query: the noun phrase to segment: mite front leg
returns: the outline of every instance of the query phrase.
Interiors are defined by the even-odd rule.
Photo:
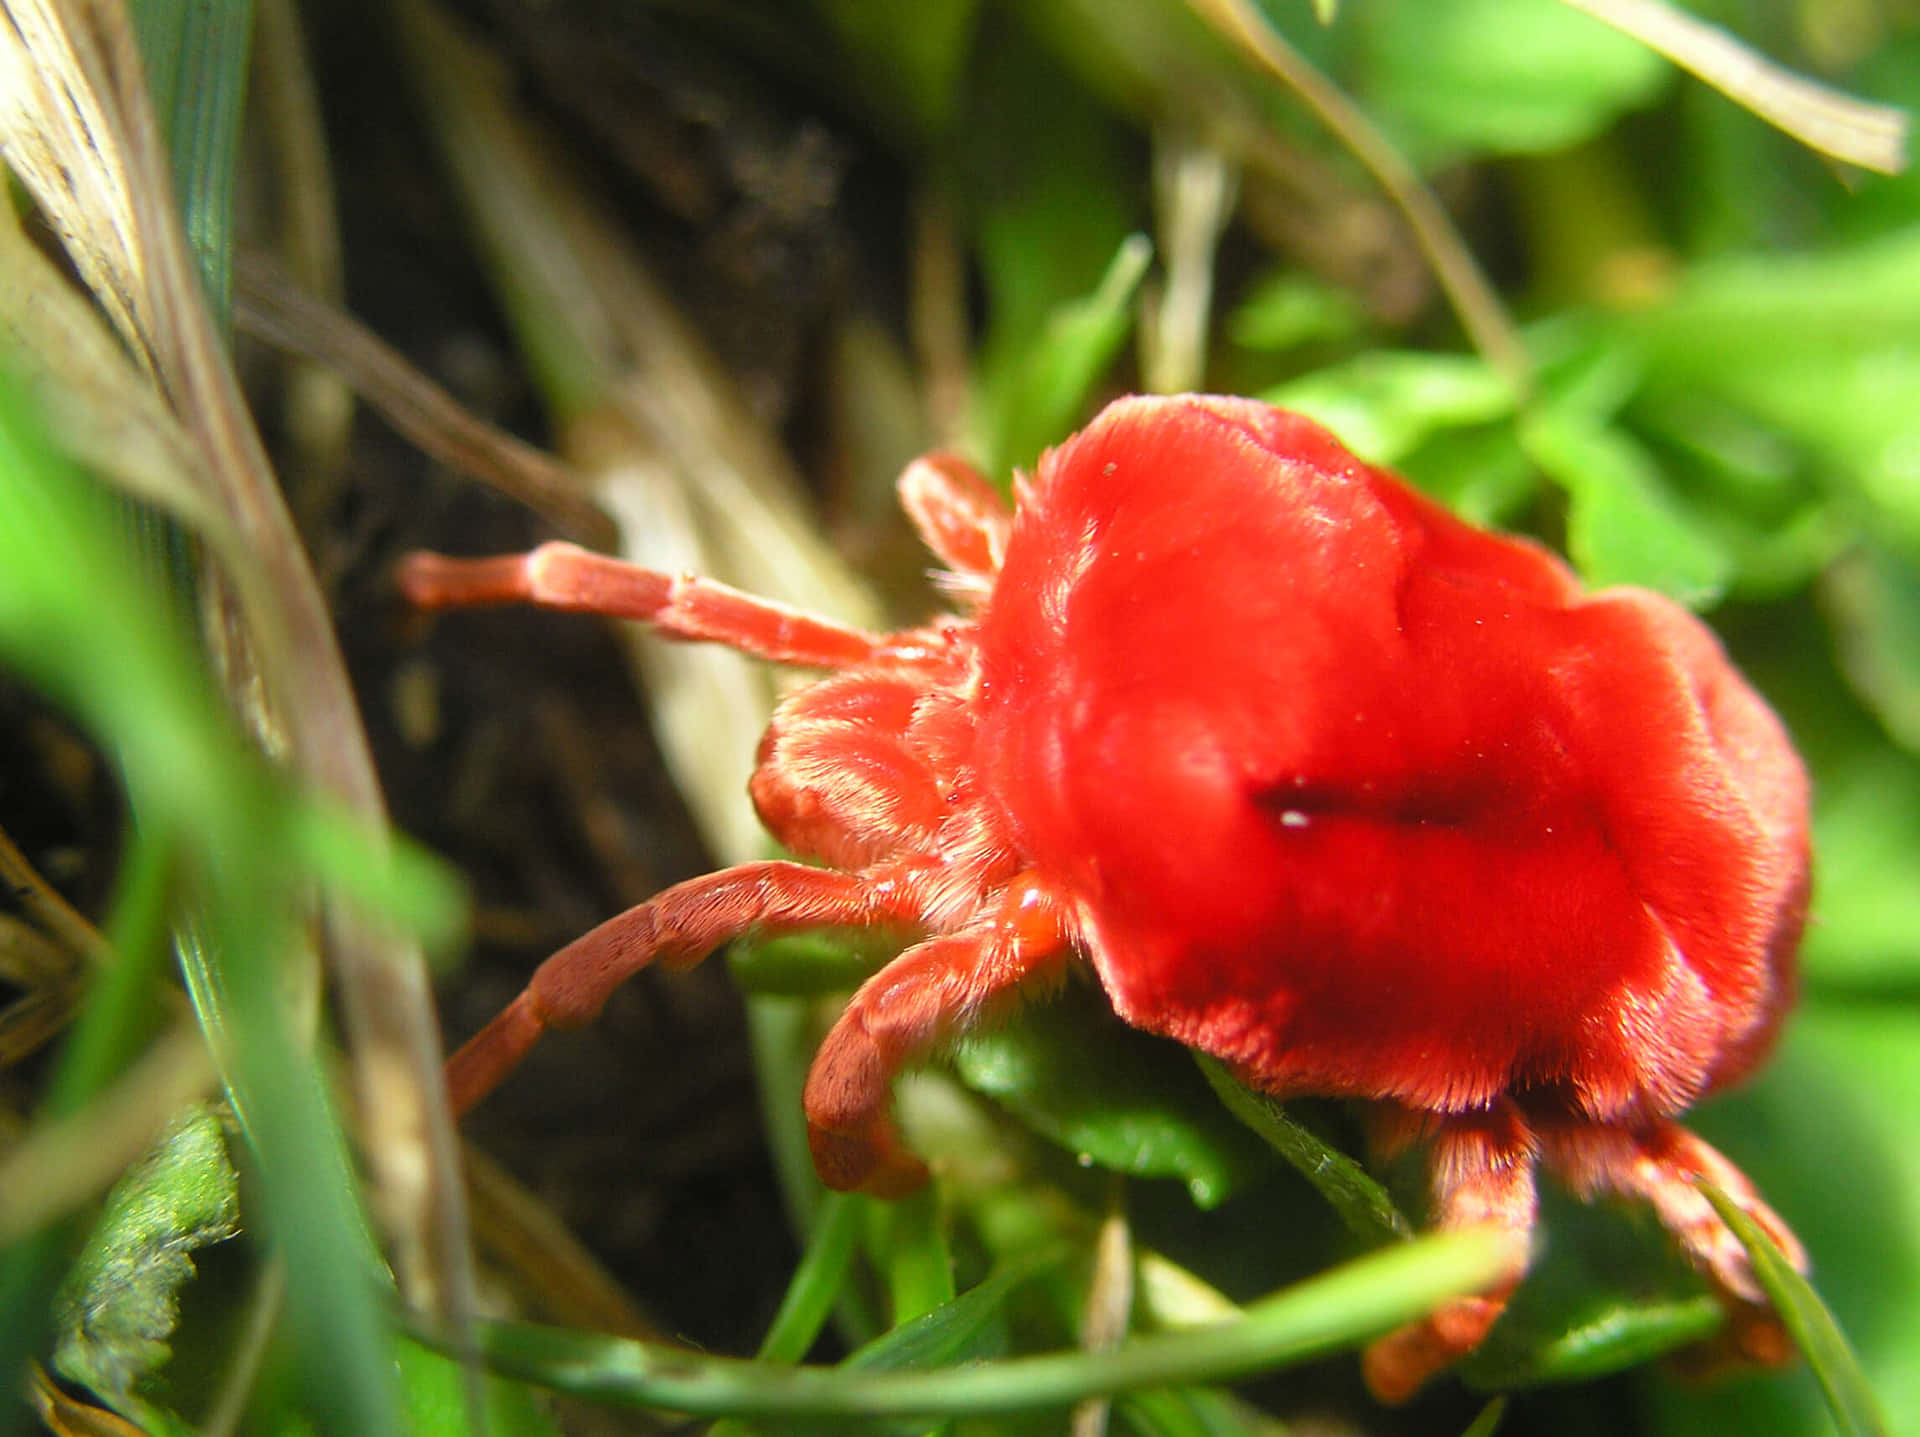
[[[403,558],[397,578],[401,593],[414,606],[429,609],[519,603],[560,610],[647,621],[664,637],[716,642],[771,661],[807,667],[844,668],[872,660],[882,643],[874,636],[698,576],[666,574],[554,541],[524,553],[462,560],[420,550]]]
[[[924,543],[958,576],[988,582],[998,573],[1012,526],[1012,513],[997,490],[978,471],[955,455],[935,454],[917,459],[907,466],[896,483],[900,501]]]
[[[889,1115],[892,1082],[899,1072],[943,1042],[975,1025],[987,1008],[1030,980],[1059,973],[1068,949],[1066,937],[1041,889],[1016,884],[993,924],[936,938],[905,951],[859,989],[818,1051],[802,1096],[816,1170],[827,1187],[888,1197],[904,1195],[926,1180],[926,1168],[900,1145]]]
[[[1717,1187],[1764,1230],[1794,1268],[1804,1273],[1809,1266],[1805,1250],[1787,1224],[1763,1201],[1745,1175],[1714,1148],[1678,1124],[1662,1120],[1633,1131],[1593,1124],[1543,1128],[1544,1159],[1578,1195],[1589,1198],[1607,1192],[1646,1202],[1694,1265],[1703,1271],[1728,1300],[1730,1327],[1726,1336],[1733,1353],[1751,1363],[1778,1364],[1791,1356],[1792,1344],[1757,1284],[1746,1249],[1698,1187],[1701,1178]]]
[[[454,1112],[463,1113],[494,1090],[546,1031],[578,1028],[592,1023],[617,987],[650,963],[688,966],[728,940],[754,929],[778,931],[819,926],[866,926],[914,916],[903,906],[902,885],[873,877],[772,861],[742,865],[681,883],[594,928],[544,961],[519,996],[447,1061],[446,1079]]]
[[[1433,1222],[1444,1230],[1492,1223],[1507,1233],[1511,1246],[1509,1275],[1486,1293],[1447,1302],[1431,1315],[1373,1342],[1363,1357],[1363,1374],[1369,1388],[1382,1403],[1406,1402],[1427,1380],[1476,1349],[1501,1314],[1528,1266],[1537,1210],[1534,1134],[1513,1104],[1502,1099],[1490,1111],[1439,1117],[1388,1108],[1374,1117],[1375,1145],[1388,1154],[1426,1138]]]

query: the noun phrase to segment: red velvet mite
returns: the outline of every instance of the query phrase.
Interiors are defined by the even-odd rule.
[[[688,964],[745,931],[887,924],[919,937],[859,989],[820,1049],[803,1095],[816,1167],[828,1186],[894,1196],[924,1180],[888,1122],[890,1082],[898,1072],[1078,961],[1091,965],[1123,1020],[1219,1057],[1254,1089],[1360,1099],[1377,1149],[1424,1148],[1434,1224],[1494,1221],[1513,1233],[1511,1280],[1376,1342],[1365,1364],[1374,1391],[1394,1401],[1478,1344],[1526,1267],[1541,1165],[1580,1194],[1643,1199],[1726,1298],[1752,1353],[1775,1343],[1746,1254],[1694,1185],[1710,1177],[1804,1266],[1801,1247],[1738,1171],[1674,1119],[1763,1060],[1788,1007],[1808,888],[1808,782],[1781,725],[1698,620],[1659,595],[1627,588],[1584,595],[1566,565],[1532,542],[1477,531],[1298,416],[1243,399],[1191,396],[1119,400],[1017,482],[1013,511],[964,463],[938,456],[911,465],[899,489],[959,611],[897,634],[870,635],[690,576],[666,576],[557,544],[502,559],[409,558],[403,590],[425,607],[517,601],[650,621],[659,632],[827,672],[778,705],[750,789],[765,826],[790,850],[830,866],[751,862],[678,885],[595,929],[545,962],[520,997],[450,1060],[449,1085],[461,1110],[488,1094],[545,1030],[590,1023],[616,985],[649,962]]]

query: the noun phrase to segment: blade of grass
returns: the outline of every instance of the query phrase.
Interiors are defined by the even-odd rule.
[[[241,711],[264,746],[289,754],[289,765],[364,819],[376,844],[385,830],[382,800],[329,616],[254,427],[184,233],[131,26],[117,6],[52,8],[41,0],[6,0],[12,25],[0,31],[0,139],[12,164],[23,154],[34,163],[19,173],[134,350],[148,360],[193,444],[208,506],[234,526],[244,558],[213,591],[223,607],[214,631],[235,637],[221,656]],[[471,1308],[471,1276],[454,1141],[439,1069],[440,1046],[419,951],[336,910],[325,912],[327,948],[347,1033],[375,1196],[403,1286],[442,1311]],[[60,65],[57,83],[41,77],[53,61]]]
[[[1757,1280],[1815,1374],[1841,1437],[1888,1437],[1890,1431],[1856,1356],[1827,1306],[1807,1280],[1790,1265],[1763,1230],[1719,1188],[1701,1179],[1700,1189],[1749,1253]]]
[[[1475,347],[1521,393],[1528,389],[1532,362],[1501,301],[1433,192],[1360,108],[1292,47],[1251,0],[1186,0],[1192,10],[1254,63],[1295,93],[1306,106],[1364,166],[1406,218]]]
[[[1589,14],[1637,39],[1796,140],[1832,158],[1890,175],[1905,170],[1909,117],[1895,107],[1864,102],[1781,68],[1718,28],[1660,0],[1562,0],[1571,8]]]
[[[666,288],[579,180],[567,154],[526,115],[490,52],[442,8],[421,0],[394,6],[398,32],[433,135],[464,206],[504,310],[555,422],[559,454],[584,476],[621,529],[621,556],[649,567],[705,573],[754,592],[860,623],[870,623],[877,609],[862,583],[820,536],[801,483],[778,443],[681,316]],[[716,857],[734,863],[762,855],[765,833],[741,797],[774,689],[764,667],[715,646],[671,646],[629,625],[622,631],[638,665],[668,765]]]
[[[148,83],[170,156],[181,216],[217,323],[225,329],[230,309],[234,184],[253,26],[253,0],[130,0],[129,6],[142,51]]]
[[[931,1186],[897,1202],[870,1205],[872,1245],[877,1265],[886,1284],[892,1320],[895,1328],[954,1300],[955,1290],[951,1261]]]
[[[821,1200],[808,1246],[757,1353],[757,1360],[768,1363],[798,1363],[812,1346],[844,1286],[865,1217],[866,1201],[851,1194],[831,1193]]]
[[[1412,1229],[1385,1189],[1349,1156],[1327,1145],[1285,1113],[1282,1105],[1241,1085],[1220,1061],[1203,1054],[1195,1054],[1200,1067],[1224,1105],[1312,1183],[1356,1236],[1372,1241],[1410,1237]]]
[[[1493,1437],[1504,1417],[1507,1403],[1506,1397],[1502,1396],[1493,1399],[1485,1405],[1462,1435],[1462,1437]]]
[[[1061,1408],[1090,1396],[1182,1383],[1223,1381],[1269,1370],[1352,1345],[1429,1311],[1443,1301],[1484,1288],[1506,1270],[1509,1255],[1497,1233],[1469,1230],[1431,1236],[1378,1251],[1249,1306],[1239,1322],[1144,1338],[1109,1353],[1060,1353],[957,1368],[899,1372],[791,1367],[705,1356],[623,1340],[510,1323],[483,1324],[480,1349],[491,1368],[566,1392],[621,1405],[662,1407],[692,1413],[798,1417],[946,1416]]]
[[[306,292],[274,261],[261,254],[243,254],[237,262],[236,321],[245,333],[329,367],[401,432],[424,451],[531,508],[570,537],[597,549],[612,550],[619,536],[607,516],[587,495],[585,479],[543,452],[474,417],[450,395],[345,312]]]
[[[287,1252],[294,1322],[309,1358],[316,1417],[328,1432],[382,1434],[400,1431],[391,1370],[391,1332],[381,1304],[382,1267],[360,1213],[344,1140],[327,1104],[320,1071],[291,1027],[282,990],[283,955],[298,942],[310,884],[327,880],[299,859],[288,796],[219,708],[169,605],[152,604],[108,498],[54,460],[31,436],[9,393],[0,398],[0,566],[10,577],[0,589],[0,653],[74,711],[118,758],[138,822],[171,838],[208,950],[183,953],[187,967],[208,970],[220,1000],[202,1004],[258,1158],[265,1218]],[[121,1062],[129,1013],[145,1013],[137,954],[156,962],[163,904],[143,902],[141,947],[124,946],[118,968],[84,1016],[73,1049],[77,1075],[56,1086],[52,1111],[59,1112]],[[48,1279],[41,1247],[21,1260],[36,1289]],[[32,1301],[5,1303],[9,1315],[44,1310]]]

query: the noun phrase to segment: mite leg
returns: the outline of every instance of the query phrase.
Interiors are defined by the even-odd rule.
[[[897,480],[899,499],[923,541],[955,574],[986,580],[998,573],[1012,525],[1012,512],[994,487],[972,467],[953,455],[936,454],[914,460]]]
[[[1375,1144],[1390,1153],[1427,1136],[1432,1219],[1442,1229],[1494,1223],[1511,1238],[1511,1274],[1489,1292],[1448,1302],[1425,1319],[1394,1331],[1370,1345],[1363,1357],[1363,1374],[1370,1390],[1382,1402],[1397,1404],[1410,1398],[1425,1381],[1476,1349],[1499,1317],[1527,1268],[1537,1212],[1534,1134],[1516,1108],[1504,1099],[1486,1112],[1434,1117],[1390,1108],[1375,1117]]]
[[[617,986],[653,962],[684,966],[700,959],[717,946],[752,929],[780,930],[822,926],[862,926],[914,917],[903,906],[902,885],[874,877],[813,868],[787,861],[745,864],[682,883],[596,927],[546,959],[518,997],[447,1061],[446,1079],[454,1112],[462,1114],[495,1089],[546,1031],[577,1028],[592,1023]]]
[[[1015,888],[996,920],[979,928],[933,938],[903,953],[861,986],[815,1056],[802,1096],[816,1170],[828,1188],[863,1191],[879,1196],[899,1196],[919,1186],[927,1177],[923,1165],[900,1145],[888,1112],[894,1076],[930,1050],[976,1024],[987,1007],[1010,997],[1021,984],[1062,971],[1068,940],[1036,889]]]
[[[427,552],[410,553],[401,563],[397,585],[410,604],[429,609],[513,603],[647,621],[662,635],[679,639],[717,642],[764,659],[806,667],[843,668],[870,661],[882,645],[879,638],[694,575],[672,575],[637,566],[564,543],[552,541],[527,553],[461,560]]]
[[[1715,1149],[1678,1124],[1662,1120],[1635,1131],[1600,1125],[1553,1125],[1542,1130],[1543,1160],[1579,1195],[1588,1198],[1607,1192],[1646,1202],[1691,1261],[1728,1297],[1732,1354],[1751,1362],[1778,1363],[1791,1356],[1791,1343],[1756,1282],[1746,1250],[1696,1185],[1702,1178],[1716,1186],[1757,1223],[1798,1271],[1807,1271],[1806,1251],[1786,1223],[1764,1202],[1743,1173]]]

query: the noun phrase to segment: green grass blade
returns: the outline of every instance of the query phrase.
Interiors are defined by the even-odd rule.
[[[886,1284],[894,1330],[955,1300],[955,1287],[951,1259],[933,1190],[929,1187],[900,1201],[872,1205],[876,1221],[870,1225],[872,1251]]]
[[[1219,1060],[1197,1053],[1195,1059],[1224,1105],[1312,1183],[1356,1236],[1372,1241],[1410,1237],[1412,1228],[1383,1187],[1353,1159],[1320,1140],[1287,1114],[1278,1102],[1244,1087]]]
[[[287,1003],[286,964],[300,950],[314,885],[326,881],[304,859],[292,816],[300,806],[228,720],[170,604],[154,604],[110,501],[39,445],[8,390],[0,399],[0,598],[0,655],[74,712],[118,760],[137,822],[177,835],[180,870],[194,898],[194,934],[182,942],[183,966],[206,968],[206,982],[195,985],[203,1024],[221,1050],[235,1102],[258,1160],[262,1199],[258,1221],[280,1241],[288,1263],[290,1322],[311,1379],[312,1412],[322,1430],[371,1437],[402,1431],[379,1255],[367,1231],[345,1142],[309,1044],[295,1032]],[[123,1023],[117,987],[123,976],[90,1003],[74,1048],[88,1069],[111,1069],[122,1042],[90,1036],[91,1025]],[[30,1251],[36,1285],[47,1277]]]
[[[1845,1437],[1888,1437],[1890,1431],[1855,1354],[1828,1307],[1805,1278],[1791,1267],[1755,1221],[1714,1185],[1701,1181],[1700,1188],[1749,1253],[1756,1278],[1810,1366],[1823,1391],[1838,1431]]]
[[[1010,1265],[964,1293],[901,1324],[850,1356],[842,1365],[844,1370],[893,1371],[947,1367],[1004,1352],[1007,1333],[1002,1320],[1008,1298],[1022,1285],[1062,1259],[1065,1252],[1056,1250]]]
[[[760,1361],[771,1363],[794,1363],[806,1356],[844,1286],[864,1219],[865,1200],[853,1195],[834,1193],[821,1200],[810,1242],[757,1354]]]
[[[1493,1399],[1485,1405],[1462,1435],[1462,1437],[1493,1437],[1504,1417],[1507,1404],[1507,1397],[1501,1396]]]
[[[483,1357],[495,1370],[580,1396],[626,1406],[659,1407],[703,1415],[866,1418],[902,1416],[933,1417],[1061,1408],[1088,1397],[1174,1384],[1228,1381],[1353,1345],[1423,1314],[1442,1301],[1488,1287],[1505,1270],[1506,1254],[1498,1235],[1475,1230],[1429,1236],[1368,1255],[1248,1307],[1240,1320],[1208,1328],[1154,1335],[1104,1353],[1060,1353],[950,1369],[890,1372],[779,1366],[703,1355],[641,1342],[514,1323],[485,1324],[479,1334]]]
[[[131,8],[153,99],[172,161],[175,188],[184,226],[215,317],[224,329],[231,307],[234,183],[244,110],[253,22],[253,0],[135,0]]]

